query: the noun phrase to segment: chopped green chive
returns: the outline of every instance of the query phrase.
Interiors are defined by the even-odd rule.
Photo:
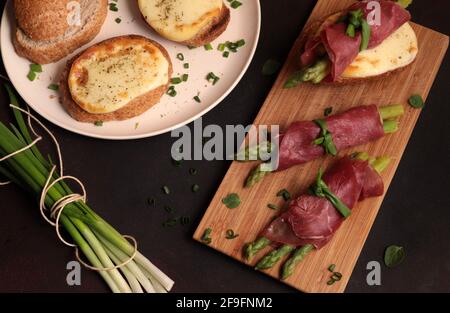
[[[286,201],[290,200],[291,198],[291,196],[288,190],[284,189],[281,190],[277,193],[277,197],[281,197]]]
[[[328,271],[333,272],[334,272],[336,265],[335,264],[331,264],[328,268]]]
[[[166,220],[162,225],[167,228],[168,227],[172,227],[176,226],[178,221],[174,218],[169,218],[171,219]]]
[[[178,77],[175,77],[171,79],[171,83],[174,84],[180,84],[182,81],[182,79]]]
[[[242,3],[238,1],[232,1],[231,3],[231,7],[234,9],[236,9],[242,5]]]
[[[201,241],[206,244],[210,244],[212,241],[212,239],[210,235],[211,235],[212,231],[212,229],[211,228],[207,228],[201,238]]]
[[[50,84],[48,87],[48,89],[55,91],[58,91],[59,89],[59,85],[57,84]]]
[[[208,51],[213,49],[212,45],[209,43],[204,45],[205,50],[207,50]]]
[[[327,107],[324,111],[324,116],[326,116],[326,117],[330,115],[332,113],[333,109],[332,107]]]
[[[201,100],[198,95],[192,98],[198,103],[201,103]]]
[[[115,21],[117,24],[120,24],[122,20],[120,19],[122,18],[116,18]]]
[[[228,229],[226,232],[226,239],[231,240],[236,238],[240,235],[236,234],[235,233],[232,229]]]
[[[39,64],[30,64],[30,70],[36,73],[41,73],[43,70],[41,65]]]
[[[172,97],[174,97],[178,94],[177,93],[174,86],[170,86],[167,91],[166,94]]]
[[[95,121],[94,124],[95,126],[99,127],[103,126],[103,121]]]
[[[242,40],[238,40],[236,43],[236,44],[238,48],[244,46],[246,43],[244,39],[240,39]]]
[[[192,46],[188,46],[188,49],[193,50],[191,49],[195,49],[198,47]]]
[[[183,74],[181,79],[182,79],[183,82],[187,82],[189,77],[189,75],[187,74]]]
[[[209,73],[208,74],[206,78],[208,82],[211,82],[211,80],[213,85],[214,85],[221,79],[217,76],[212,72],[211,72]]]
[[[178,53],[176,57],[177,57],[178,60],[183,61],[185,60],[183,59],[185,59],[183,54],[182,53]]]
[[[224,58],[228,58],[229,57],[229,53],[230,52],[227,51],[223,52],[223,56]]]
[[[117,4],[115,3],[109,3],[109,9],[112,11],[117,12],[118,10]]]
[[[190,65],[189,67],[189,63],[184,63],[183,66],[185,69],[189,69]]]
[[[336,281],[340,281],[342,278],[342,274],[338,272],[334,272],[331,278]]]
[[[266,206],[269,208],[273,210],[279,210],[279,207],[277,205],[270,203]]]
[[[167,187],[166,185],[162,187],[162,189],[164,193],[164,194],[169,195],[170,194],[170,190],[168,186]]]
[[[192,192],[194,192],[195,193],[199,191],[200,187],[198,184],[194,184],[192,187]]]
[[[37,77],[37,74],[34,72],[30,70],[27,76],[27,77],[30,81],[34,81]]]
[[[416,108],[423,108],[424,106],[424,101],[421,95],[416,94],[411,96],[408,101],[411,107]]]
[[[225,50],[226,46],[226,45],[222,43],[218,45],[217,50],[218,50],[222,52]]]
[[[334,279],[330,279],[327,283],[328,286],[329,284],[329,286],[334,284],[336,281]]]

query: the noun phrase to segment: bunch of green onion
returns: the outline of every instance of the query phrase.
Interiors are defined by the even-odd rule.
[[[81,200],[67,204],[62,211],[59,220],[61,225],[70,236],[78,250],[82,251],[85,257],[103,278],[113,292],[168,292],[175,283],[154,265],[144,256],[117,231],[90,208],[85,202]],[[32,147],[0,163],[0,181],[8,180],[24,189],[36,198],[40,198],[51,171],[54,166],[51,161],[44,158],[37,147],[33,145]],[[20,110],[12,108],[18,126],[11,124],[9,128],[0,122],[0,159],[5,157],[31,144],[33,140]],[[52,186],[45,195],[45,204],[47,208],[51,207],[61,199],[74,193],[64,181],[59,181]],[[11,104],[19,107],[18,101],[11,87],[6,85]],[[54,173],[49,182],[58,179],[59,175]]]

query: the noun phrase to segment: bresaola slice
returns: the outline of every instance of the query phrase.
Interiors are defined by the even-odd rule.
[[[312,244],[318,249],[322,248],[329,241],[340,226],[344,219],[337,209],[326,199],[311,195],[305,194],[289,202],[289,209],[276,219],[263,231],[262,236],[270,240],[275,244],[286,244],[296,246],[302,246],[308,244]],[[323,179],[329,188],[348,208],[353,209],[357,202],[367,197],[372,197],[381,196],[384,191],[384,184],[379,174],[374,171],[368,162],[348,157],[345,157],[340,160],[324,175]]]
[[[332,64],[331,74],[327,77],[326,81],[336,81],[350,64],[355,60],[359,53],[361,41],[361,34],[358,32],[356,36],[352,38],[346,35],[346,23],[332,23],[328,20],[320,33],[316,36],[308,39],[305,45],[304,51],[300,57],[302,66],[307,66],[312,64],[317,59],[319,46],[324,48]],[[410,13],[393,1],[377,0],[380,5],[380,25],[371,25],[371,34],[368,47],[370,49],[379,45],[388,37],[403,25],[411,19]],[[367,5],[371,1],[361,1],[356,3],[343,12],[342,15],[346,14],[351,11],[362,9],[364,14],[365,19],[373,8]]]
[[[343,113],[334,115],[325,119],[329,130],[332,135],[333,141],[338,151],[347,148],[356,146],[377,140],[385,135],[381,118],[377,106],[372,105],[368,106],[362,106],[353,108]],[[321,157],[325,152],[322,146],[316,145],[312,142],[319,137],[320,131],[320,127],[311,121],[300,121],[292,124],[280,137],[279,147],[278,166],[277,170],[281,171],[296,165],[305,163]]]

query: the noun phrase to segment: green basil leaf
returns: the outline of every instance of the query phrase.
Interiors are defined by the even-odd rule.
[[[385,265],[390,268],[396,267],[397,266],[403,262],[406,256],[406,254],[404,248],[400,246],[392,245],[388,247],[387,247],[385,251],[384,258]]]

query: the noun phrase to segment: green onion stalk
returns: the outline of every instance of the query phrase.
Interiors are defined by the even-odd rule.
[[[59,224],[70,236],[77,250],[82,252],[89,263],[89,267],[96,270],[113,292],[168,292],[175,283],[137,250],[128,240],[97,214],[81,199],[67,204],[60,212]],[[21,187],[35,198],[40,199],[43,192],[45,207],[50,208],[66,197],[74,195],[74,193],[59,175],[54,170],[54,166],[51,161],[47,161],[35,145],[13,156],[7,157],[16,152],[34,143],[21,111],[13,107],[13,111],[17,126],[11,124],[9,128],[0,121],[0,159],[5,158],[0,164],[0,175],[1,181],[7,180]],[[10,102],[13,106],[20,107],[18,100],[13,90],[9,85],[5,85],[10,98]],[[45,187],[51,185],[55,180],[59,180],[45,193]]]
[[[284,280],[291,276],[298,264],[302,262],[307,255],[316,248],[311,244],[307,244],[297,247],[291,245],[285,244],[269,252],[259,261],[257,263],[255,267],[256,270],[264,270],[269,269],[276,265],[281,259],[288,255],[289,257],[282,266],[280,275],[282,280]],[[244,251],[244,256],[248,262],[249,261],[260,252],[267,247],[272,244],[271,240],[263,236],[261,236],[254,242],[246,244]],[[371,166],[377,173],[381,174],[388,166],[391,160],[389,157],[385,157],[371,158],[367,153],[364,152],[360,153],[356,153],[353,157],[364,161],[368,161]],[[332,202],[335,207],[337,203]],[[335,208],[339,211],[339,207]]]
[[[391,105],[385,106],[379,108],[380,118],[382,122],[385,135],[396,133],[399,128],[399,123],[396,119],[404,114],[404,107],[400,104],[395,104]],[[260,164],[253,168],[246,180],[244,185],[246,188],[250,188],[261,181],[272,173],[266,166]],[[238,160],[241,162],[249,162],[257,160],[259,159],[254,157],[257,156],[260,151],[264,151],[266,143],[264,142],[261,147],[258,145],[247,147],[240,153],[241,158]],[[326,138],[322,135],[312,144],[322,144]],[[328,132],[329,136],[328,139],[332,141],[332,134]],[[335,155],[338,151],[334,151],[331,155]],[[274,148],[272,144],[270,148]]]

